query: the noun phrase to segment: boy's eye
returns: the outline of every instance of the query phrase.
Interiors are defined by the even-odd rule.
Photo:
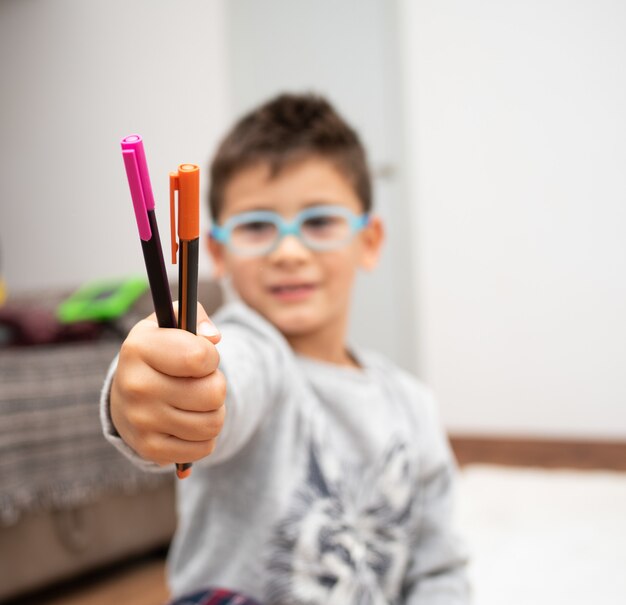
[[[319,216],[308,218],[304,223],[304,227],[308,229],[314,229],[319,230],[336,226],[344,220],[340,217],[332,216],[329,215],[327,216],[322,215],[323,216]]]
[[[277,228],[272,222],[260,220],[252,220],[254,221],[245,222],[238,225],[232,230],[232,241],[235,246],[242,247],[264,243],[276,237],[277,232]]]
[[[238,226],[238,230],[239,229],[246,231],[250,233],[258,233],[273,229],[274,228],[273,224],[266,221],[252,221],[250,222],[244,223]]]
[[[308,218],[303,222],[302,229],[303,235],[311,240],[328,242],[333,241],[340,241],[349,236],[350,231],[350,227],[346,218],[342,216],[330,215],[321,215]]]

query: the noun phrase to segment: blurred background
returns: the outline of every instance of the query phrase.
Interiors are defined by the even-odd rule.
[[[168,245],[167,175],[183,161],[207,166],[220,137],[241,113],[282,90],[313,90],[327,95],[363,135],[376,179],[376,200],[389,232],[382,270],[364,279],[355,302],[354,339],[380,348],[432,385],[439,397],[446,424],[453,430],[626,437],[626,384],[622,371],[626,357],[626,133],[625,6],[618,2],[433,2],[240,0],[219,2],[4,0],[0,5],[1,132],[0,237],[2,269],[8,292],[61,285],[73,287],[89,279],[143,272],[143,263],[119,150],[119,139],[134,131],[144,135],[165,249]],[[200,270],[208,276],[211,264],[203,255]]]
[[[467,445],[511,439],[606,445],[608,471],[620,466],[626,440],[626,74],[626,4],[617,0],[464,1],[458,0],[188,0],[184,3],[161,0],[0,0],[0,269],[9,297],[36,290],[75,287],[91,279],[143,274],[143,263],[119,147],[120,138],[135,131],[144,137],[164,246],[168,250],[167,175],[182,162],[199,163],[205,170],[221,136],[241,113],[281,91],[314,91],[326,95],[363,136],[375,179],[376,204],[387,225],[387,245],[381,268],[359,281],[351,332],[354,342],[381,350],[434,388],[446,430]],[[462,495],[499,494],[509,478],[466,478]],[[477,566],[478,595],[488,604],[490,566]],[[602,550],[594,541],[579,546],[625,564],[625,549]],[[473,500],[460,521],[475,528],[484,509]],[[472,535],[485,560],[495,554],[494,543]],[[616,577],[610,573],[604,602],[618,603]],[[607,531],[626,543],[626,528],[612,525]],[[210,260],[201,256],[201,275],[210,276]],[[623,486],[610,499],[625,503]]]

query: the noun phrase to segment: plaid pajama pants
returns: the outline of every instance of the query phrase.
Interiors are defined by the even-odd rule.
[[[209,589],[200,591],[194,593],[180,598],[168,605],[260,605],[257,601],[238,593],[223,589]]]

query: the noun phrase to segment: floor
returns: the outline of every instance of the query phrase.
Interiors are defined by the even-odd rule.
[[[470,465],[462,470],[458,487],[457,508],[457,524],[470,552],[470,575],[476,605],[552,605],[556,603],[620,605],[626,602],[626,489],[626,472],[556,470]]]
[[[114,567],[98,573],[87,576],[69,585],[63,585],[11,602],[9,605],[161,605],[167,602],[168,594],[165,582],[164,567],[164,556],[151,556],[149,557]]]

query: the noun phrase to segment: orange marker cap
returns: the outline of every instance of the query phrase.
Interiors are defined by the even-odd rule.
[[[176,222],[175,191],[178,191],[178,239],[188,241],[199,238],[199,167],[194,164],[180,164],[177,172],[170,173],[170,215],[172,251],[172,262],[176,264],[176,254],[178,247],[176,240]]]

